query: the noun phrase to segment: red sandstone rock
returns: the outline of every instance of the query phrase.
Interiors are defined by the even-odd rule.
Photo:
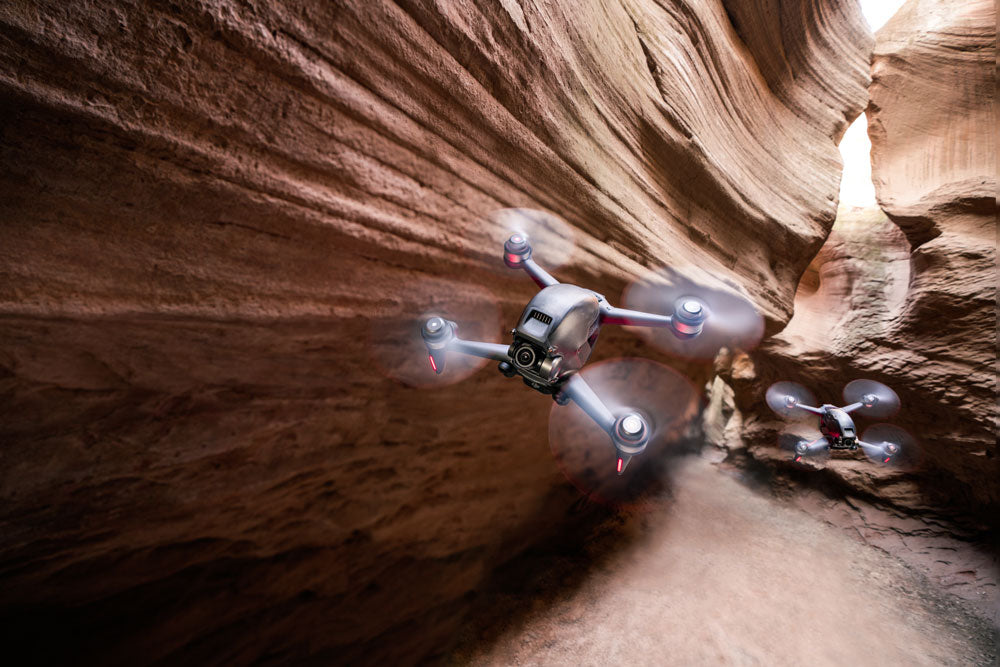
[[[879,202],[889,217],[876,210],[843,210],[827,241],[803,277],[795,301],[795,314],[785,329],[748,356],[736,358],[729,371],[737,411],[727,415],[722,394],[714,399],[713,441],[738,449],[745,446],[750,457],[797,480],[831,485],[837,492],[860,496],[884,507],[879,532],[894,531],[909,538],[911,545],[896,551],[938,580],[967,576],[977,590],[995,600],[998,572],[983,558],[971,567],[963,555],[943,566],[932,550],[914,548],[935,518],[976,516],[982,522],[994,523],[1000,511],[1000,460],[996,437],[996,190],[994,82],[996,32],[994,3],[912,0],[877,34],[869,115],[874,181]],[[920,442],[920,465],[908,473],[874,467],[860,454],[809,465],[813,474],[792,473],[789,458],[774,445],[777,434],[786,427],[764,405],[764,390],[773,380],[788,379],[808,385],[823,402],[837,403],[844,383],[860,376],[891,385],[902,399],[902,410],[892,421],[910,430]],[[850,512],[840,522],[868,536],[864,518]]]
[[[742,376],[735,370],[737,402],[764,423],[773,421],[759,390],[778,376],[809,384],[822,400],[836,403],[843,383],[855,377],[873,377],[895,387],[905,407],[896,420],[914,432],[922,443],[922,472],[900,487],[897,473],[868,472],[857,478],[848,462],[834,462],[868,491],[915,507],[942,493],[950,494],[947,504],[988,514],[1000,503],[995,434],[995,199],[994,160],[978,144],[991,130],[984,108],[991,107],[994,27],[992,7],[964,5],[962,11],[950,11],[948,5],[921,8],[914,2],[881,30],[873,68],[872,132],[875,182],[890,219],[877,212],[845,211],[799,285],[795,314],[786,328],[752,355],[754,370]],[[905,487],[910,498],[895,497]],[[914,166],[918,154],[923,166]]]
[[[0,397],[0,626],[44,656],[127,663],[152,661],[241,663],[287,659],[404,662],[442,650],[473,593],[494,566],[561,522],[576,496],[552,463],[546,443],[549,402],[487,369],[449,387],[423,391],[397,383],[378,352],[436,297],[459,309],[475,307],[485,290],[503,322],[511,322],[534,288],[522,275],[498,274],[497,227],[486,218],[495,209],[522,205],[554,211],[574,228],[579,247],[559,274],[614,296],[643,269],[684,258],[743,285],[775,330],[790,317],[794,285],[832,225],[840,163],[833,141],[863,106],[869,39],[852,1],[783,2],[782,16],[798,16],[775,43],[762,17],[720,2],[431,3],[207,2],[40,3],[15,0],[0,7],[0,186]],[[649,351],[628,332],[607,333],[597,358]],[[702,381],[706,368],[687,368]]]
[[[893,329],[891,347],[899,349],[896,359],[885,366],[901,383],[919,390],[912,414],[915,429],[923,436],[928,474],[956,482],[947,489],[961,500],[995,512],[1000,509],[1000,458],[997,446],[996,299],[996,125],[995,112],[996,12],[992,2],[928,2],[912,1],[879,32],[873,63],[871,122],[873,177],[880,205],[905,234],[911,245],[910,282],[904,306]]]

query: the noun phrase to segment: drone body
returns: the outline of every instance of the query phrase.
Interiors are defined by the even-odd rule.
[[[514,366],[502,369],[508,376],[520,375],[527,385],[543,393],[555,393],[561,385],[562,380],[582,368],[589,359],[597,340],[600,329],[601,305],[607,303],[601,295],[573,285],[557,284],[545,287],[529,302],[512,333],[511,358]]]
[[[431,366],[436,373],[444,372],[447,352],[455,352],[489,358],[499,362],[498,369],[507,377],[520,376],[526,385],[539,392],[551,395],[560,406],[573,401],[608,434],[616,450],[616,472],[622,474],[631,457],[642,452],[648,443],[652,427],[639,412],[625,410],[615,415],[578,373],[590,358],[602,325],[612,324],[668,328],[679,340],[698,337],[710,315],[710,306],[697,295],[685,296],[676,300],[672,316],[613,307],[600,293],[573,285],[560,283],[531,259],[531,248],[525,234],[513,233],[504,244],[504,262],[509,268],[524,269],[541,289],[528,303],[512,332],[513,342],[509,345],[461,340],[456,334],[457,324],[440,317],[432,317],[424,322],[421,333],[427,348]]]
[[[845,409],[837,408],[829,404],[825,404],[819,407],[824,411],[821,417],[819,425],[821,432],[826,438],[831,449],[843,449],[854,450],[858,448],[854,422]]]
[[[844,388],[844,398],[846,405],[839,407],[829,404],[814,407],[815,400],[805,387],[789,382],[779,382],[767,389],[766,402],[780,416],[791,416],[795,411],[800,410],[819,415],[820,436],[810,441],[802,439],[795,444],[792,455],[795,462],[801,461],[803,457],[824,450],[845,450],[854,451],[860,448],[873,460],[888,465],[901,453],[903,443],[909,438],[903,430],[887,424],[881,424],[871,427],[865,434],[866,439],[859,438],[851,413],[858,412],[872,416],[886,416],[896,411],[900,405],[898,396],[888,386],[869,380],[854,380]],[[881,436],[876,438],[867,438],[870,432]]]

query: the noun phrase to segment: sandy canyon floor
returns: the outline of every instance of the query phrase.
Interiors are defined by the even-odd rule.
[[[938,591],[923,577],[893,557],[854,540],[841,531],[775,499],[702,459],[689,459],[677,473],[671,497],[660,500],[649,511],[610,519],[581,543],[531,553],[506,567],[447,661],[453,664],[502,665],[680,665],[703,664],[759,665],[993,665],[997,659],[997,633],[991,624],[959,598]]]

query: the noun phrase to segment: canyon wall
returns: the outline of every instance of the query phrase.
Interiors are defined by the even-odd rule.
[[[677,262],[699,265],[741,286],[777,332],[791,316],[795,285],[833,225],[840,163],[834,143],[865,104],[871,38],[852,0],[791,0],[780,3],[782,20],[723,1],[402,2],[178,2],[50,3],[15,0],[0,6],[0,502],[0,632],[11,654],[27,646],[40,661],[249,663],[285,660],[404,663],[441,652],[493,566],[564,523],[578,496],[553,465],[546,442],[549,401],[487,368],[456,384],[435,386],[414,343],[416,318],[431,307],[456,315],[466,333],[497,341],[534,289],[529,280],[498,267],[503,229],[489,214],[506,206],[548,209],[567,220],[574,242],[556,273],[613,297],[646,268]],[[628,331],[608,331],[597,358],[653,353]],[[686,364],[693,379],[705,381],[712,369]],[[541,264],[556,249],[536,248]]]
[[[959,595],[996,600],[997,566],[985,553],[1000,512],[1000,460],[997,443],[997,319],[995,108],[996,16],[993,2],[909,1],[876,35],[868,111],[874,182],[881,209],[842,209],[827,241],[805,273],[795,300],[795,314],[786,328],[748,356],[731,358],[724,373],[733,392],[727,409],[726,387],[717,384],[711,436],[740,459],[745,455],[784,482],[799,481],[850,496],[848,505],[820,510],[869,541],[915,562]],[[780,432],[788,428],[763,403],[764,390],[774,380],[794,380],[812,388],[820,401],[839,404],[844,383],[861,376],[887,383],[900,395],[903,409],[890,421],[911,431],[918,443],[917,456],[904,468],[875,467],[860,454],[796,466],[776,444]],[[861,419],[860,428],[884,420]]]
[[[896,364],[920,390],[914,428],[927,435],[925,465],[943,478],[955,478],[945,493],[959,494],[955,500],[982,507],[995,517],[1000,508],[1000,460],[997,444],[997,253],[996,88],[996,8],[992,2],[930,2],[913,0],[879,32],[874,56],[870,106],[873,179],[880,206],[905,235],[911,247],[911,275],[905,308],[896,327],[902,347]]]

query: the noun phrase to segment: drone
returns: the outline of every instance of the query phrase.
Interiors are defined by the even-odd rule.
[[[728,301],[716,299],[717,291],[690,289],[673,299],[673,312],[668,315],[614,307],[600,293],[571,284],[561,283],[532,260],[532,248],[525,233],[515,232],[505,240],[502,259],[508,268],[524,270],[541,289],[528,303],[511,333],[514,341],[509,345],[466,340],[457,337],[457,323],[434,315],[423,322],[421,332],[433,371],[440,375],[445,369],[447,353],[460,353],[499,361],[498,369],[506,377],[520,376],[528,387],[551,396],[559,406],[573,401],[609,436],[616,453],[616,473],[623,474],[631,458],[643,452],[649,442],[652,426],[641,413],[626,408],[614,413],[578,372],[589,361],[602,326],[610,324],[668,329],[678,340],[689,340],[702,336],[706,326],[711,331],[714,319],[720,332],[726,333]]]
[[[779,382],[770,386],[766,393],[766,402],[774,412],[783,417],[789,417],[800,411],[819,415],[820,435],[814,439],[798,438],[792,449],[792,460],[797,463],[807,456],[833,450],[857,451],[860,447],[871,460],[884,465],[892,464],[913,440],[904,430],[889,424],[875,424],[865,431],[863,438],[858,436],[852,413],[873,417],[886,417],[895,413],[901,405],[896,393],[886,385],[872,380],[858,379],[847,384],[842,392],[845,404],[842,408],[826,403],[815,408],[816,400],[806,388],[793,382]]]

